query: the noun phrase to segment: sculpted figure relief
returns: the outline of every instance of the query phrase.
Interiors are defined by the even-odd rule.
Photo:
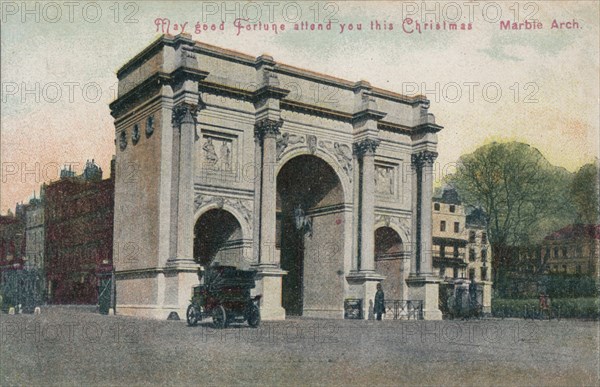
[[[388,167],[376,166],[375,181],[375,188],[377,193],[389,195],[393,195],[394,192],[393,187],[393,169]]]
[[[300,143],[304,143],[305,141],[304,137],[295,134],[291,134],[287,132],[283,133],[278,138],[276,144],[277,155],[277,159],[280,159],[285,150],[290,146]]]
[[[218,157],[216,153],[214,145],[212,142],[212,138],[208,137],[206,142],[203,146],[203,150],[205,151],[205,162],[210,166],[215,166],[218,161]]]
[[[221,166],[222,170],[230,170],[231,168],[231,151],[228,145],[228,141],[223,141],[221,147],[220,151],[221,161]]]

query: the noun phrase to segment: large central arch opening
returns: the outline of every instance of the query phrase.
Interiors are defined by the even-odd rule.
[[[343,207],[344,199],[343,189],[337,175],[332,167],[316,156],[302,155],[292,159],[283,166],[277,176],[277,244],[280,249],[281,267],[289,273],[282,280],[282,303],[287,315],[316,315],[333,314],[342,309],[343,303],[343,275],[344,211]]]

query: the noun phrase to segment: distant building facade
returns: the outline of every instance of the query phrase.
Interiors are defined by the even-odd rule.
[[[6,215],[0,215],[0,269],[3,273],[9,270],[20,269],[23,267],[26,258],[25,239],[25,227],[26,223],[25,214],[25,205],[21,204],[17,204],[15,213],[10,212]]]
[[[47,288],[48,302],[56,304],[96,304],[98,299],[98,279],[96,274],[100,267],[112,263],[113,244],[114,182],[112,174],[108,179],[102,180],[102,171],[93,160],[87,162],[83,174],[76,176],[74,171],[67,169],[62,170],[60,180],[50,183],[45,189],[45,223],[46,229],[45,240]]]
[[[441,197],[433,199],[433,213],[432,217],[433,221],[432,233],[433,239],[433,265],[440,278],[446,282],[463,282],[466,278],[467,261],[465,259],[467,243],[467,232],[465,228],[466,220],[466,215],[457,194],[455,190],[446,189]]]
[[[600,225],[588,224],[572,224],[554,232],[545,237],[542,243],[541,250],[541,254],[543,258],[545,273],[579,274],[597,277],[598,273],[600,250]]]
[[[26,237],[25,260],[26,267],[41,271],[44,269],[45,261],[45,200],[44,196],[45,185],[43,185],[40,194],[39,198],[35,197],[30,200],[28,206],[25,211],[25,233]]]
[[[492,290],[491,263],[491,247],[487,236],[485,215],[481,209],[475,209],[467,213],[455,189],[446,188],[440,197],[433,198],[432,229],[433,242],[433,268],[442,281],[443,286],[440,295],[440,301],[443,305],[446,297],[454,297],[458,294],[468,294],[469,289],[474,290],[476,285],[479,294],[479,301],[483,306],[483,310],[487,313],[491,312],[491,294]]]
[[[28,238],[33,238],[32,233],[38,236],[43,228],[37,220],[32,223],[30,214],[39,210],[37,199],[32,199],[28,204],[17,204],[15,213],[10,212],[6,215],[0,217],[0,296],[2,296],[2,308],[6,310],[7,308],[14,307],[20,311],[25,310],[33,311],[34,307],[40,304],[43,300],[44,281],[41,266],[43,262],[36,260],[40,255],[39,239],[37,239],[36,254],[30,254],[27,247]],[[41,247],[41,256],[43,256],[43,247]]]
[[[474,279],[479,283],[492,282],[492,252],[487,233],[487,223],[484,212],[477,207],[466,216],[465,227],[465,231],[467,235],[467,245],[466,249],[467,259],[467,277],[470,281]]]

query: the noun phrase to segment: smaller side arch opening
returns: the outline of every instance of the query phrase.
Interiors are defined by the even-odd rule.
[[[233,214],[223,209],[211,209],[200,216],[196,223],[194,230],[194,257],[195,261],[203,266],[207,266],[217,263],[221,265],[226,265],[239,267],[243,259],[243,238],[241,226]]]
[[[404,266],[403,261],[405,258],[403,242],[400,236],[395,230],[390,227],[381,227],[375,230],[375,268],[376,272],[386,277],[382,282],[386,299],[393,300],[403,299],[402,288],[402,282],[405,276],[403,272]]]

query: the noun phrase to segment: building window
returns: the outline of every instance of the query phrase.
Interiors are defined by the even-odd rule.
[[[440,209],[440,203],[434,203],[434,209],[435,211],[439,211]]]
[[[567,271],[567,265],[562,265],[563,272],[566,273]]]
[[[563,246],[562,249],[562,254],[564,258],[567,258],[568,256],[568,251],[566,246]]]
[[[449,208],[450,212],[454,213],[456,209],[455,206],[456,205],[450,205]]]
[[[458,258],[459,254],[459,247],[456,243],[454,246],[453,253],[454,258]]]
[[[555,246],[554,249],[554,257],[557,258],[559,257],[559,250],[557,246]]]
[[[577,274],[581,274],[581,265],[577,265],[576,268],[576,270]]]
[[[442,267],[440,267],[439,271],[439,275],[441,278],[445,277],[445,269],[442,265]]]
[[[460,223],[458,222],[454,222],[454,231],[455,233],[459,233],[460,227]]]
[[[545,259],[551,258],[550,257],[550,249],[551,248],[547,247],[545,249]]]
[[[469,272],[469,280],[473,281],[474,279],[475,281],[475,269],[470,269]]]
[[[481,252],[481,257],[483,262],[485,262],[487,259],[487,249],[482,249]]]
[[[446,229],[446,223],[445,221],[441,221],[440,224],[440,231],[444,232]]]
[[[482,232],[482,234],[481,239],[482,239],[481,243],[483,244],[487,244],[487,236],[486,232]]]
[[[475,231],[470,231],[469,234],[469,243],[475,243],[476,241],[476,235]]]
[[[487,279],[487,268],[483,267],[479,270],[481,270],[481,279],[482,281],[486,281]]]
[[[457,279],[458,277],[458,268],[454,267],[453,270],[453,278]]]
[[[440,245],[440,256],[441,258],[445,258],[445,245]]]
[[[470,250],[469,248],[469,260],[471,261],[475,261],[476,257],[475,249],[471,248]]]

